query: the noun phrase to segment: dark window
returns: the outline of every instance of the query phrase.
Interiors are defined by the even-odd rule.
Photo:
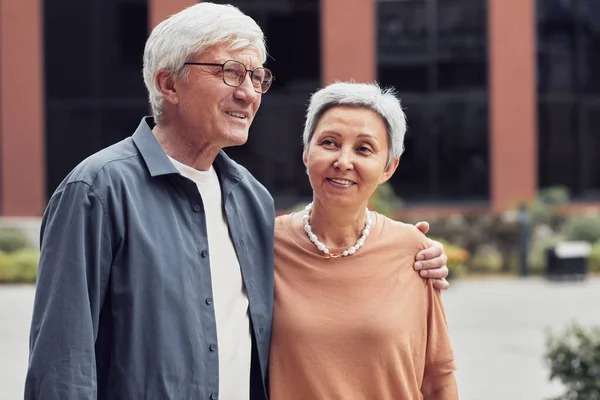
[[[377,4],[377,22],[378,36],[377,41],[379,70],[378,79],[382,83],[395,86],[398,91],[412,93],[428,92],[434,84],[431,80],[433,71],[430,67],[433,63],[434,55],[428,1],[418,0],[396,2],[381,2]]]
[[[47,193],[51,194],[69,171],[87,156],[132,134],[142,116],[149,113],[146,93],[141,72],[143,50],[148,31],[148,6],[146,0],[46,0],[44,10],[44,33],[46,90],[46,121]]]
[[[269,55],[266,64],[273,72],[276,79],[268,93],[263,95],[260,109],[250,130],[250,134],[247,145],[225,149],[228,154],[243,165],[268,188],[275,199],[277,208],[286,208],[295,206],[297,202],[310,197],[312,193],[302,160],[302,135],[306,108],[309,97],[321,84],[320,70],[321,63],[320,52],[320,7],[319,0],[229,0],[216,2],[233,4],[256,21],[265,33]]]
[[[568,187],[575,200],[600,200],[600,165],[594,158],[600,150],[600,127],[597,115],[600,109],[600,22],[596,16],[600,11],[600,3],[595,0],[537,0],[538,111],[539,125],[538,129],[539,163],[539,187],[559,185]]]
[[[119,4],[117,18],[117,31],[119,58],[120,64],[139,73],[140,62],[143,57],[143,51],[146,39],[149,33],[147,3],[144,1],[127,2]]]
[[[472,90],[481,90],[487,88],[487,11],[486,6],[487,0],[439,0],[435,10],[437,25],[435,38],[437,77],[437,91],[453,91],[464,92]]]
[[[541,187],[549,186],[550,181],[553,185],[563,185],[571,187],[579,180],[578,161],[579,137],[573,129],[577,124],[578,117],[575,103],[572,98],[556,98],[549,101],[540,100],[538,110],[539,120],[540,144],[539,163],[541,167],[539,178]]]
[[[403,102],[408,121],[408,130],[405,142],[406,151],[402,157],[398,170],[391,181],[397,194],[410,202],[488,201],[489,197],[489,150],[487,61],[487,0],[380,0],[377,4],[378,32],[378,79],[382,85],[396,87]]]
[[[585,150],[582,157],[584,165],[583,170],[585,189],[585,194],[588,198],[596,200],[600,199],[600,162],[598,162],[598,154],[600,151],[600,99],[596,98],[585,103],[582,113],[583,117],[582,121],[583,141],[582,145]]]

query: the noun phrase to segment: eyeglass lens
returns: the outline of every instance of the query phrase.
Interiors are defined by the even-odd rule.
[[[245,66],[241,62],[230,60],[223,65],[223,77],[226,84],[233,86],[240,86],[245,78],[247,71]],[[252,84],[255,90],[261,93],[265,93],[269,88],[272,82],[272,73],[266,68],[258,67],[251,74]]]

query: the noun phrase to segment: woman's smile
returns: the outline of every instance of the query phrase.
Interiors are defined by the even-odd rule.
[[[327,182],[333,186],[333,187],[340,188],[348,188],[352,186],[356,185],[356,182],[350,180],[337,178],[326,178]]]
[[[387,180],[394,172],[397,162],[386,167],[389,149],[386,124],[382,117],[372,110],[362,107],[336,106],[324,112],[317,125],[310,145],[305,148],[303,157],[316,197],[329,206],[342,207],[355,206],[357,210],[364,206],[379,184]]]

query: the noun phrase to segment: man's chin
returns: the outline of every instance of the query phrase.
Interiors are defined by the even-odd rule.
[[[238,132],[234,133],[231,133],[228,137],[228,141],[227,139],[228,144],[223,147],[230,147],[245,145],[248,139],[248,132],[242,132],[236,133]]]

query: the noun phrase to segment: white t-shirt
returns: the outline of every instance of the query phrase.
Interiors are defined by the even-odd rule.
[[[243,283],[240,267],[234,247],[230,237],[226,217],[223,211],[221,189],[217,174],[212,166],[208,171],[200,171],[183,164],[169,157],[179,172],[196,183],[204,205],[208,238],[211,275],[217,330],[219,370],[219,400],[240,400],[249,399],[250,393],[251,339],[248,300]]]

